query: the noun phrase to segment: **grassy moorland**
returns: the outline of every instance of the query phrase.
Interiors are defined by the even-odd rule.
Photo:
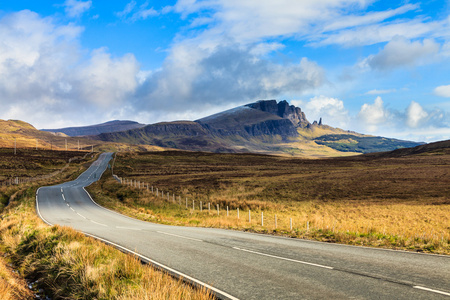
[[[0,148],[0,213],[9,200],[11,196],[23,187],[23,184],[15,185],[16,182],[22,183],[26,182],[36,182],[45,181],[52,178],[59,178],[61,171],[64,171],[69,160],[73,160],[78,163],[78,168],[80,171],[82,167],[79,163],[83,161],[83,157],[90,153],[82,151],[55,151],[45,150],[17,149],[14,155],[14,149],[8,148]]]
[[[7,265],[6,261],[0,258],[0,299],[33,299],[33,294],[31,290],[27,288],[27,283],[24,278],[15,273],[11,267]]]
[[[1,196],[9,199],[9,205],[0,210],[0,299],[33,299],[37,293],[42,299],[46,296],[56,299],[211,299],[208,291],[195,289],[170,276],[151,267],[141,264],[139,260],[93,239],[86,237],[70,228],[57,226],[47,226],[35,215],[35,192],[39,185],[48,185],[76,178],[93,160],[90,155],[85,159],[81,159],[53,177],[25,184],[1,187]],[[55,169],[61,168],[66,165],[67,155],[76,155],[74,153],[45,152],[27,152],[27,160],[19,155],[1,156],[1,174],[7,173],[11,176],[20,176],[29,168],[29,174],[42,175],[53,173]],[[32,290],[28,289],[27,284],[32,285]]]
[[[124,150],[155,151],[162,150],[162,147],[147,145],[135,145],[119,143],[113,143],[98,141],[84,137],[70,137],[62,134],[55,134],[48,132],[38,130],[30,124],[17,120],[9,120],[5,121],[0,119],[0,149],[17,147],[17,149],[26,149],[30,150],[34,149],[43,150],[63,150],[76,151],[80,150],[91,151],[92,147],[96,151],[113,151]]]
[[[220,154],[185,152],[118,153],[113,172],[123,178],[124,182],[145,183],[145,188],[138,188],[120,184],[109,176],[90,187],[90,191],[101,204],[131,216],[150,221],[179,225],[217,227],[268,233],[332,242],[390,248],[432,253],[450,254],[450,175],[450,151],[446,149],[434,152],[395,158],[383,155],[313,160],[246,154]],[[147,189],[147,183],[154,188],[154,193]],[[219,216],[216,209],[218,204],[220,208]]]

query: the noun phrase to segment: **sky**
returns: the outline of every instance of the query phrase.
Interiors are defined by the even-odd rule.
[[[0,119],[22,119],[38,128],[55,128],[96,124],[116,119],[136,121],[147,124],[163,121],[194,120],[231,108],[264,99],[286,100],[302,109],[310,122],[322,118],[325,124],[362,133],[425,142],[450,139],[450,0],[405,1],[339,0],[206,0],[131,1],[71,0],[52,1],[15,0],[0,2]]]

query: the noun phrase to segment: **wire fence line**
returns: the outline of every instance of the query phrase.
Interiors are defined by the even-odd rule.
[[[0,181],[0,187],[5,186],[19,185],[34,182],[45,180],[47,180],[56,176],[64,172],[70,165],[73,161],[78,160],[82,160],[86,158],[91,152],[87,152],[83,157],[73,157],[69,159],[67,164],[60,169],[48,174],[36,176],[34,177],[11,177],[6,180]]]
[[[113,175],[117,182],[127,187],[144,191],[169,203],[175,204],[184,209],[189,210],[193,213],[204,213],[208,214],[212,217],[227,217],[228,220],[237,219],[241,224],[246,223],[251,227],[255,226],[264,230],[285,231],[306,233],[321,232],[356,234],[362,237],[371,235],[380,236],[396,236],[401,240],[412,239],[414,243],[419,240],[426,241],[434,241],[448,246],[450,240],[448,234],[442,232],[426,231],[418,233],[413,236],[403,236],[403,233],[380,231],[376,232],[370,223],[362,228],[350,230],[344,225],[339,224],[335,218],[328,216],[321,216],[320,218],[308,216],[300,216],[297,214],[281,213],[266,211],[266,213],[261,209],[258,211],[252,211],[249,207],[248,211],[236,206],[232,209],[228,206],[221,205],[212,201],[203,202],[203,200],[189,199],[189,197],[178,195],[169,191],[162,190],[148,183],[133,179],[125,178]]]
[[[305,224],[299,224],[295,227],[294,220],[292,217],[282,223],[278,214],[270,215],[272,216],[264,215],[264,211],[253,211],[249,208],[246,212],[240,207],[236,207],[232,209],[228,206],[221,206],[220,203],[208,202],[204,202],[203,200],[189,199],[189,197],[178,195],[172,192],[163,190],[147,183],[134,179],[123,178],[113,174],[113,178],[119,183],[133,189],[143,190],[169,203],[177,205],[182,208],[195,212],[206,213],[212,215],[231,217],[234,217],[242,221],[248,222],[250,224],[257,225],[263,227],[270,227],[274,229],[281,229],[281,227],[288,229],[284,225],[289,224],[289,230],[293,231],[299,228],[310,230],[311,225],[309,221],[305,222]]]

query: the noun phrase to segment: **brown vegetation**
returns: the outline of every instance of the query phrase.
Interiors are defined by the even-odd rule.
[[[111,178],[92,186],[91,190],[102,204],[142,219],[170,224],[232,228],[279,234],[335,242],[439,253],[450,253],[449,241],[450,237],[450,179],[448,175],[450,162],[450,152],[441,152],[395,158],[379,155],[317,160],[291,159],[271,156],[244,154],[217,154],[182,152],[136,153],[118,153],[114,173],[129,180],[144,182],[166,193],[164,199],[146,190],[140,190],[121,185]],[[252,223],[248,219],[248,209],[252,211]],[[220,217],[215,211],[217,203],[220,207]],[[261,211],[264,215],[264,226],[261,226]],[[199,211],[200,200],[203,205],[203,212]],[[188,200],[188,210],[185,204],[186,196]],[[213,210],[208,212],[208,202]],[[196,208],[192,211],[192,199]],[[173,193],[177,196],[173,204]],[[241,210],[237,219],[237,208]],[[275,214],[278,221],[275,228]],[[291,217],[293,225],[291,231],[290,224]],[[167,191],[171,195],[167,201]],[[228,205],[229,215],[225,214]]]
[[[137,146],[121,143],[111,143],[94,140],[84,137],[71,137],[63,135],[59,135],[48,132],[38,130],[31,125],[25,122],[17,120],[0,120],[0,148],[10,148],[13,152],[15,146],[19,149],[58,150],[64,150],[75,151],[91,151],[93,147],[97,151],[113,151],[124,150],[157,151],[162,148],[156,146],[142,145]]]
[[[6,261],[3,260],[3,258],[0,258],[0,299],[6,300],[19,299],[34,299],[33,294],[30,289],[28,289],[26,281],[16,273],[15,274],[13,269],[7,265]]]
[[[3,198],[10,200],[9,205],[0,212],[0,299],[26,299],[36,292],[42,297],[49,296],[56,299],[208,299],[212,298],[208,291],[194,288],[172,277],[149,266],[142,265],[138,259],[83,235],[68,227],[48,226],[36,216],[34,208],[35,202],[36,182],[18,185],[1,187],[0,190]],[[30,173],[43,175],[65,165],[66,153],[48,152],[41,153],[36,157],[29,154],[28,161],[19,155],[9,157],[5,160],[0,159],[1,166],[20,166],[23,161],[23,167],[0,169],[1,172],[10,172],[12,176],[17,176],[30,168]],[[88,166],[91,161],[85,160],[71,165],[58,175],[39,184],[48,185],[73,179],[84,169],[82,165]],[[24,277],[33,288],[32,293],[28,288]],[[5,270],[4,265],[9,263],[10,267]],[[88,159],[93,160],[89,154]]]
[[[0,236],[2,245],[9,255],[9,258],[20,272],[29,280],[43,286],[52,298],[61,299],[189,299],[211,299],[209,293],[204,290],[197,290],[170,276],[151,267],[143,265],[136,257],[130,256],[67,227],[47,226],[35,215],[32,209],[32,197],[25,195],[20,201],[20,205],[5,213],[4,218],[0,225]]]

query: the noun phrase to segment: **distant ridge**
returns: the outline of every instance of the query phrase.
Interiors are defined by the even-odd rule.
[[[113,120],[115,121],[111,121],[99,124],[87,126],[75,127],[71,127],[56,129],[40,129],[44,131],[56,133],[62,133],[68,136],[83,136],[98,135],[103,133],[118,132],[133,129],[140,128],[146,126],[145,124],[141,124],[137,122],[125,120],[126,121],[117,120]]]
[[[143,127],[117,132],[104,132],[92,138],[104,141],[146,145],[155,145],[160,147],[194,151],[223,152],[247,152],[314,157],[347,156],[357,154],[392,150],[420,145],[420,143],[370,136],[335,128],[322,124],[322,120],[310,123],[300,108],[289,104],[285,100],[278,102],[274,100],[260,100],[255,102],[228,110],[194,121],[187,121],[165,122],[147,125]]]
[[[10,148],[17,147],[18,149],[23,148],[32,148],[60,150],[65,148],[66,141],[69,141],[69,147],[74,148],[73,142],[71,143],[69,138],[64,138],[63,136],[48,132],[39,131],[32,125],[23,121],[17,120],[0,120],[0,147],[5,148]],[[86,139],[81,139],[81,148],[86,147]],[[88,144],[91,145],[92,141]]]
[[[407,148],[403,148],[387,152],[379,153],[373,153],[368,155],[368,157],[372,156],[377,157],[399,157],[415,155],[434,154],[450,154],[450,140],[443,140],[445,141],[440,141],[427,144],[423,144],[415,147]]]

